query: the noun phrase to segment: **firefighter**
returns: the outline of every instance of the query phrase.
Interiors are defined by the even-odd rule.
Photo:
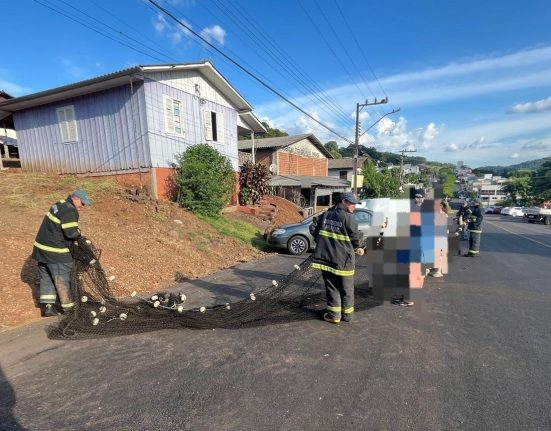
[[[472,211],[469,207],[467,200],[463,200],[462,205],[456,214],[457,220],[459,227],[458,231],[461,235],[463,240],[467,240],[468,238],[467,229],[467,225],[469,217]]]
[[[468,229],[470,233],[469,240],[469,251],[464,256],[471,257],[478,257],[479,255],[480,240],[481,234],[481,229],[483,217],[482,211],[480,209],[480,201],[477,199],[473,199],[472,206],[468,221]]]
[[[79,212],[83,206],[89,206],[91,202],[84,190],[76,190],[64,200],[59,201],[52,205],[46,214],[38,231],[34,244],[32,256],[38,263],[40,279],[40,294],[39,301],[43,310],[43,316],[48,317],[56,315],[55,304],[58,299],[64,312],[70,311],[74,306],[71,289],[71,283],[72,257],[70,251],[70,244],[81,235],[78,224]]]
[[[314,218],[310,231],[317,243],[313,256],[313,267],[321,270],[326,289],[327,307],[324,320],[333,323],[338,323],[342,320],[350,323],[354,310],[354,286],[355,254],[364,255],[364,249],[359,247],[360,234],[358,230],[358,226],[353,214],[355,206],[358,202],[353,193],[344,193],[341,197],[341,201],[320,215]]]

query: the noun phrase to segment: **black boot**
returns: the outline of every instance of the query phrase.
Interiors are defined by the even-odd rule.
[[[42,316],[45,317],[53,317],[57,316],[57,313],[53,304],[45,304],[44,309],[43,307],[43,312]]]

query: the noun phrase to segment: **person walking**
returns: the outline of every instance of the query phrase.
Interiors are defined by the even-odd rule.
[[[86,193],[82,190],[76,190],[65,199],[60,200],[51,206],[46,214],[38,231],[33,247],[32,258],[38,262],[40,281],[40,295],[39,299],[44,317],[56,316],[55,304],[58,299],[64,312],[71,310],[74,306],[71,289],[71,281],[72,259],[70,248],[71,243],[80,236],[79,223],[79,212],[83,206],[89,206],[91,203]]]
[[[480,202],[478,199],[474,199],[472,203],[472,207],[471,211],[469,215],[468,224],[468,229],[470,233],[469,240],[469,251],[464,256],[471,257],[479,257],[479,252],[481,233],[482,232],[481,228],[483,219],[483,215],[480,206]]]
[[[364,249],[359,247],[360,236],[357,223],[353,215],[355,206],[358,202],[353,193],[343,193],[340,202],[315,218],[310,227],[310,231],[316,242],[316,247],[314,251],[312,267],[321,270],[326,289],[327,305],[326,312],[323,317],[325,321],[332,323],[338,323],[342,320],[349,323],[352,319],[354,308],[354,287],[355,255],[364,255]]]

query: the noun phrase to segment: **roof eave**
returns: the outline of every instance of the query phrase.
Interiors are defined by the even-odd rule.
[[[58,101],[115,87],[127,83],[127,77],[140,71],[140,67],[135,67],[129,69],[95,78],[40,92],[0,102],[0,109],[3,111],[13,112]],[[142,78],[133,77],[134,81]]]

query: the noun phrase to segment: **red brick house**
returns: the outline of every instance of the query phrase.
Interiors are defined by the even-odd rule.
[[[315,212],[317,207],[330,205],[334,193],[344,192],[350,188],[350,182],[342,179],[328,176],[328,161],[332,156],[312,133],[299,135],[260,139],[238,141],[238,150],[247,158],[253,158],[253,151],[255,161],[268,167],[272,173],[271,185],[277,194],[304,207],[313,207]]]

